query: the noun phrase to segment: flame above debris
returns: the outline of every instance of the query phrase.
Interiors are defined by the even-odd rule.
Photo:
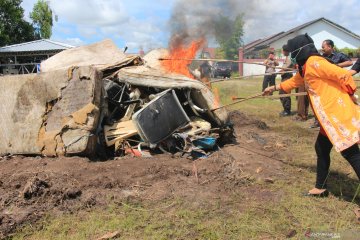
[[[170,52],[169,56],[164,57],[171,60],[162,61],[161,63],[164,68],[169,72],[179,73],[180,74],[184,75],[190,78],[194,78],[194,76],[189,72],[188,65],[191,64],[191,60],[181,60],[184,59],[193,59],[198,51],[202,48],[205,43],[205,39],[199,39],[201,40],[196,40],[191,42],[187,47],[183,44],[177,44],[176,47],[174,46],[170,48]],[[175,59],[173,60],[170,59]]]

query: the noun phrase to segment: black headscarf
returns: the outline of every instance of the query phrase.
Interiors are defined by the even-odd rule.
[[[287,44],[288,48],[291,53],[291,58],[295,58],[296,56],[296,63],[298,64],[299,68],[299,72],[303,77],[303,72],[302,70],[307,60],[310,56],[321,56],[318,52],[314,44],[314,42],[312,38],[306,33],[307,34],[299,35],[297,36],[289,40],[288,40]]]

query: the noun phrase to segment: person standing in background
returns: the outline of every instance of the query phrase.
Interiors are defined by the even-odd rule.
[[[308,95],[304,95],[306,96],[298,96],[297,99],[297,115],[295,118],[295,120],[301,121],[305,121],[308,119],[309,105],[310,104],[309,100]],[[304,84],[296,88],[296,92],[299,93],[306,92]],[[298,69],[297,63],[295,66]]]
[[[289,71],[289,68],[293,68],[294,67],[289,58],[289,52],[288,47],[285,43],[282,48],[283,54],[285,57],[285,59],[282,68],[279,72],[281,75],[281,82],[283,82],[289,79],[293,76],[293,74],[288,72],[284,73],[282,72]],[[291,98],[289,97],[281,97],[280,100],[283,106],[283,110],[284,109],[279,115],[282,117],[289,116],[291,115]],[[280,95],[285,93],[284,91],[280,90],[279,93]]]
[[[352,66],[351,70],[348,71],[352,74],[350,75],[354,75],[360,72],[360,59],[359,57],[353,66]]]
[[[275,85],[275,80],[276,76],[275,71],[275,67],[279,65],[278,61],[275,59],[274,52],[270,52],[268,57],[264,62],[264,63],[266,66],[265,75],[263,80],[262,91],[264,91],[268,86],[272,86]]]
[[[353,64],[351,58],[349,57],[345,54],[341,52],[336,52],[334,48],[334,46],[335,46],[333,41],[329,39],[325,40],[324,40],[322,44],[322,48],[323,56],[328,59],[329,59],[336,65],[343,68],[346,67],[352,66]]]
[[[200,80],[210,88],[211,88],[210,78],[211,76],[211,66],[208,61],[204,61],[199,67],[200,75]]]

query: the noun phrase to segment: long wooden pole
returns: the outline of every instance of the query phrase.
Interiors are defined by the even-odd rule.
[[[234,80],[238,80],[248,78],[255,77],[266,76],[276,74],[293,73],[296,71],[286,71],[282,72],[268,73],[262,74],[252,75],[237,77],[230,78],[226,79],[221,79],[209,81],[212,83],[220,82],[225,81]]]
[[[164,61],[207,61],[224,62],[242,63],[249,64],[260,65],[265,66],[269,66],[263,63],[254,63],[243,61],[236,60],[220,59],[214,59],[210,58],[204,59],[197,59],[179,58],[160,58],[157,60]],[[295,70],[292,68],[286,68],[274,66],[273,68],[277,69],[290,70]]]
[[[234,102],[223,106],[221,106],[211,110],[212,111],[213,111],[226,107],[237,104],[241,102],[242,102],[252,99],[256,98],[260,96],[262,96],[263,93],[260,93],[253,95],[240,100]]]
[[[274,95],[260,96],[257,98],[269,98],[274,99],[286,97],[297,96],[303,96],[307,95],[307,92],[299,92],[301,93],[296,93],[284,94]],[[233,96],[232,99],[233,100],[241,99],[245,99],[246,98],[238,97]]]
[[[211,110],[212,111],[213,111],[226,107],[240,103],[251,99],[258,98],[279,98],[295,96],[303,96],[307,95],[307,92],[301,92],[299,93],[282,94],[271,96],[265,96],[261,95],[264,93],[260,93],[244,98],[236,97],[232,97],[232,101],[233,100],[241,99],[239,100],[234,102],[223,106],[221,106]]]

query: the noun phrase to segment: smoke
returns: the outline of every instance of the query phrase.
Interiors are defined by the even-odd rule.
[[[219,20],[222,16],[232,20],[245,11],[242,10],[250,10],[253,4],[252,1],[238,0],[195,0],[191,1],[185,0],[178,0],[174,5],[169,23],[171,35],[169,45],[170,50],[175,49],[181,45],[185,46],[189,45],[191,41],[206,40],[209,42],[214,42],[217,35],[227,36],[232,34],[231,33],[232,26],[228,25],[230,23],[222,22],[220,27],[219,24]]]
[[[172,13],[169,23],[171,36],[169,41],[170,49],[179,45],[179,44],[188,45],[191,41],[203,38],[207,40],[209,44],[215,43],[215,35],[228,36],[230,27],[225,25],[215,31],[216,27],[216,23],[220,16],[227,17],[232,20],[239,15],[243,15],[244,27],[243,25],[244,34],[243,39],[245,43],[272,35],[280,32],[289,30],[294,27],[322,16],[318,8],[323,8],[323,3],[316,3],[315,5],[309,0],[285,2],[281,0],[202,0],[177,0],[173,6]],[[318,14],[308,14],[309,10]],[[305,9],[304,6],[313,6]],[[328,17],[331,21],[334,16]],[[324,16],[330,15],[325,13]]]

